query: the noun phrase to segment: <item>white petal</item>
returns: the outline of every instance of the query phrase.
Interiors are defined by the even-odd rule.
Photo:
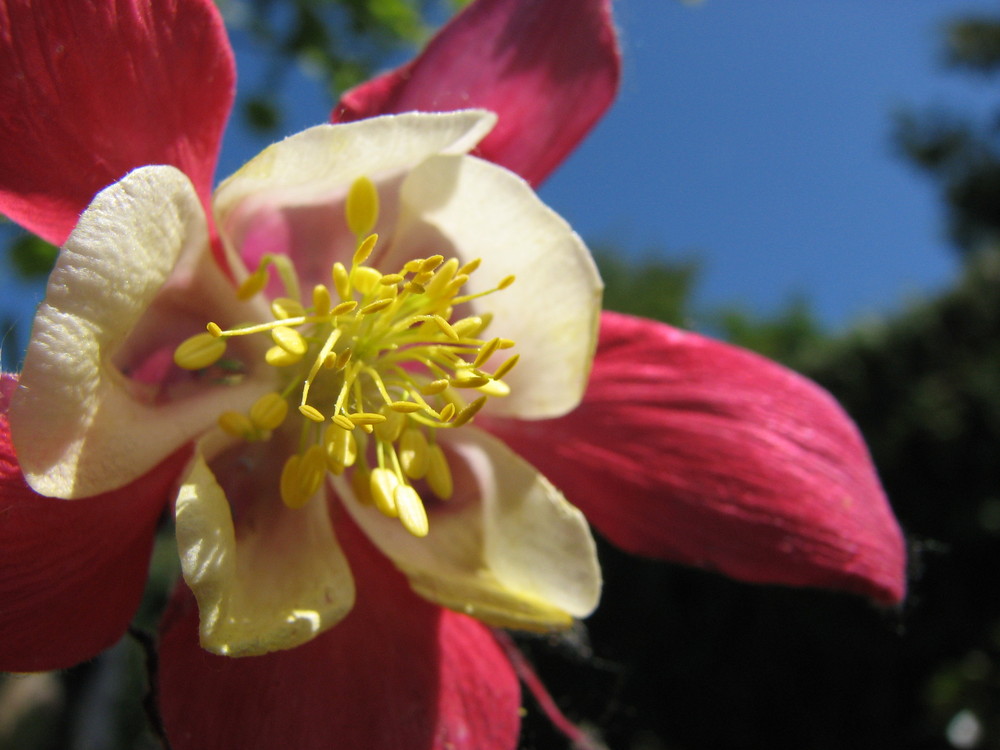
[[[238,452],[218,458],[214,465],[231,493],[242,490],[234,513],[222,487],[200,453],[195,457],[182,483],[176,506],[176,532],[184,577],[199,602],[201,645],[209,651],[230,656],[256,655],[300,645],[340,621],[354,605],[354,586],[348,564],[333,533],[323,487],[302,509],[290,510],[281,502],[274,474],[281,470],[277,465],[267,472],[264,466],[252,464],[262,456],[239,456]]]
[[[481,109],[447,113],[412,113],[373,118],[349,124],[322,125],[300,132],[267,148],[219,186],[214,201],[216,217],[229,252],[240,254],[252,267],[265,252],[288,254],[296,262],[300,275],[307,280],[327,281],[331,263],[354,251],[354,240],[347,231],[343,213],[343,202],[350,185],[361,175],[380,183],[393,180],[433,154],[467,153],[494,126],[496,116]],[[394,190],[381,190],[383,217],[394,215]],[[381,221],[377,230],[393,222]]]
[[[527,184],[508,170],[472,157],[445,157],[431,157],[410,173],[401,188],[401,214],[393,254],[399,258],[420,255],[457,253],[462,261],[482,258],[482,265],[473,275],[465,288],[474,293],[492,288],[505,277],[514,273],[516,280],[509,288],[471,303],[473,311],[491,311],[495,317],[485,335],[514,339],[521,361],[505,379],[512,389],[508,397],[491,399],[486,406],[489,413],[535,419],[562,415],[576,406],[585,388],[595,348],[601,301],[602,283],[586,246],[561,217],[544,205]],[[388,266],[399,262],[395,256]]]
[[[61,252],[35,320],[22,375],[11,408],[12,433],[20,464],[30,485],[41,494],[65,498],[84,497],[119,487],[143,474],[213,422],[221,411],[242,405],[261,391],[261,384],[249,380],[238,387],[205,390],[199,397],[157,403],[137,397],[137,390],[119,369],[131,350],[154,350],[163,343],[179,343],[177,322],[200,305],[206,310],[201,326],[211,318],[209,302],[232,290],[209,256],[205,214],[187,177],[173,167],[149,167],[135,171],[97,195]]]
[[[598,604],[601,582],[594,542],[584,517],[543,476],[494,437],[474,428],[465,428],[447,436],[454,460],[464,461],[476,482],[471,495],[444,503],[430,502],[430,533],[422,539],[411,536],[396,519],[388,519],[371,507],[356,503],[346,481],[338,480],[337,486],[350,512],[379,548],[409,577],[412,588],[429,600],[503,627],[540,628],[567,627],[574,617],[588,616]]]

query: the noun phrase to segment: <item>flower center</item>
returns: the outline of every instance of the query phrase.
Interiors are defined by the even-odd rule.
[[[206,332],[189,338],[176,349],[173,361],[184,370],[200,370],[212,366],[225,354],[229,337],[270,334],[273,344],[264,356],[267,364],[278,369],[283,387],[256,400],[247,413],[224,412],[217,422],[226,433],[250,441],[267,440],[286,420],[292,402],[301,416],[299,450],[285,461],[280,481],[281,500],[291,508],[302,507],[320,487],[328,471],[338,475],[352,469],[351,483],[359,500],[396,519],[414,536],[426,536],[429,526],[423,499],[413,483],[421,483],[442,501],[452,497],[452,476],[448,461],[437,440],[437,430],[457,428],[469,423],[490,397],[507,395],[509,389],[502,379],[517,363],[518,355],[510,356],[491,372],[483,369],[496,353],[515,345],[510,339],[483,337],[491,315],[473,315],[452,321],[456,306],[510,286],[515,277],[506,277],[493,289],[473,295],[459,293],[480,264],[478,259],[465,264],[439,255],[409,260],[394,273],[385,274],[366,264],[378,240],[371,232],[378,214],[378,196],[373,182],[362,177],[352,185],[345,207],[347,222],[358,240],[350,268],[338,262],[331,269],[332,285],[316,284],[309,305],[304,304],[292,262],[284,255],[267,255],[235,292],[244,301],[262,292],[274,267],[286,292],[269,303],[273,320],[224,330],[210,321]]]

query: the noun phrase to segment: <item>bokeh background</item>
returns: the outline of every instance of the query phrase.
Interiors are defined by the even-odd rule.
[[[788,364],[830,388],[861,426],[911,546],[910,595],[901,609],[885,611],[843,594],[737,584],[712,573],[632,558],[601,544],[607,591],[600,610],[576,631],[558,639],[518,636],[518,641],[568,717],[615,750],[678,750],[714,748],[1000,748],[1000,100],[1000,4],[984,0],[911,2],[706,0],[697,4],[650,0],[615,0],[626,64],[621,99],[590,138],[540,191],[595,249],[607,284],[606,305],[722,337]],[[442,0],[220,0],[238,57],[239,95],[218,174],[224,177],[273,140],[326,119],[339,91],[405,58],[458,6]],[[167,528],[154,556],[152,581],[133,633],[99,659],[59,674],[0,677],[0,748],[87,750],[160,748],[145,714],[146,663],[158,613],[176,571],[176,554]],[[6,224],[0,303],[3,367],[16,370],[54,250]],[[568,746],[526,694],[525,750]]]

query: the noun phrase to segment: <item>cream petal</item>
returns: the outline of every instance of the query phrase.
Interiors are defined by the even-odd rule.
[[[446,437],[453,461],[463,461],[475,479],[472,495],[445,503],[429,502],[430,530],[425,538],[416,538],[403,529],[398,520],[386,518],[372,507],[358,504],[347,482],[338,478],[337,487],[353,517],[376,544],[408,577],[415,591],[431,601],[499,626],[535,629],[568,627],[574,618],[588,616],[597,605],[602,585],[594,542],[585,519],[542,475],[497,439],[471,426]]]
[[[560,416],[576,406],[585,388],[595,348],[603,284],[586,246],[561,217],[544,205],[524,181],[503,168],[472,157],[444,156],[427,159],[407,176],[401,188],[401,213],[390,267],[414,255],[457,253],[463,262],[479,257],[483,262],[464,288],[473,293],[488,290],[510,274],[517,276],[513,286],[469,304],[474,312],[488,311],[495,315],[486,335],[513,339],[521,356],[518,366],[504,379],[512,389],[509,396],[491,399],[486,406],[488,413],[532,419]],[[498,354],[494,367],[502,360]]]
[[[390,182],[432,155],[466,153],[495,125],[496,116],[480,109],[446,113],[412,113],[379,117],[348,124],[314,126],[267,148],[219,186],[215,194],[214,211],[229,253],[242,256],[252,267],[265,252],[281,252],[294,258],[304,279],[326,281],[331,263],[354,250],[354,239],[347,230],[343,214],[343,201],[352,182],[363,175],[379,182]],[[393,216],[394,189],[382,190],[383,215]],[[392,221],[379,223],[377,231]]]
[[[248,455],[247,446],[240,446],[212,462],[220,478],[228,487],[225,491],[199,451],[182,482],[176,505],[176,533],[184,578],[198,600],[201,646],[215,653],[232,656],[256,655],[300,645],[337,623],[353,608],[355,588],[348,564],[332,530],[324,487],[302,508],[290,510],[280,500],[276,478],[281,466],[266,466],[276,453],[271,446],[257,444],[257,455]],[[231,509],[226,490],[233,496],[236,510]]]
[[[177,343],[177,318],[189,313],[188,307],[203,305],[207,322],[212,299],[232,298],[231,286],[211,260],[204,212],[188,178],[172,167],[147,167],[134,171],[96,196],[62,250],[49,282],[46,297],[36,316],[20,382],[10,410],[13,438],[23,472],[32,488],[45,495],[66,498],[84,497],[120,487],[145,473],[180,446],[208,427],[220,412],[252,401],[264,386],[251,378],[238,386],[221,389],[194,386],[189,397],[158,403],[139,397],[137,387],[122,373],[120,359],[128,351],[168,342]]]

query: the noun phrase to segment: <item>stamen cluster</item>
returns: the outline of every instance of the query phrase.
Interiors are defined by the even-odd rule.
[[[270,301],[271,321],[224,330],[214,323],[176,348],[174,359],[178,366],[192,371],[210,367],[225,354],[229,337],[267,333],[273,341],[264,358],[267,364],[280,370],[283,387],[258,399],[247,413],[224,412],[218,424],[228,434],[250,441],[266,440],[285,422],[293,400],[301,417],[298,451],[286,460],[280,480],[281,500],[292,509],[303,506],[318,490],[328,472],[338,475],[352,468],[351,483],[359,500],[400,521],[414,536],[425,536],[429,529],[426,508],[415,483],[423,485],[444,501],[453,494],[452,472],[437,438],[438,429],[453,429],[469,423],[490,397],[506,395],[510,390],[502,380],[519,359],[512,355],[490,373],[484,368],[497,352],[513,347],[511,339],[482,337],[491,315],[471,315],[452,321],[457,306],[508,287],[515,279],[507,276],[493,289],[476,294],[459,294],[481,261],[464,263],[438,255],[408,260],[396,273],[383,274],[367,263],[379,238],[371,233],[378,214],[378,194],[372,181],[362,177],[353,184],[346,203],[346,221],[358,240],[350,268],[338,262],[332,266],[330,285],[316,284],[306,305],[290,258],[269,254],[235,291],[243,301],[262,293],[275,269],[286,294]]]

